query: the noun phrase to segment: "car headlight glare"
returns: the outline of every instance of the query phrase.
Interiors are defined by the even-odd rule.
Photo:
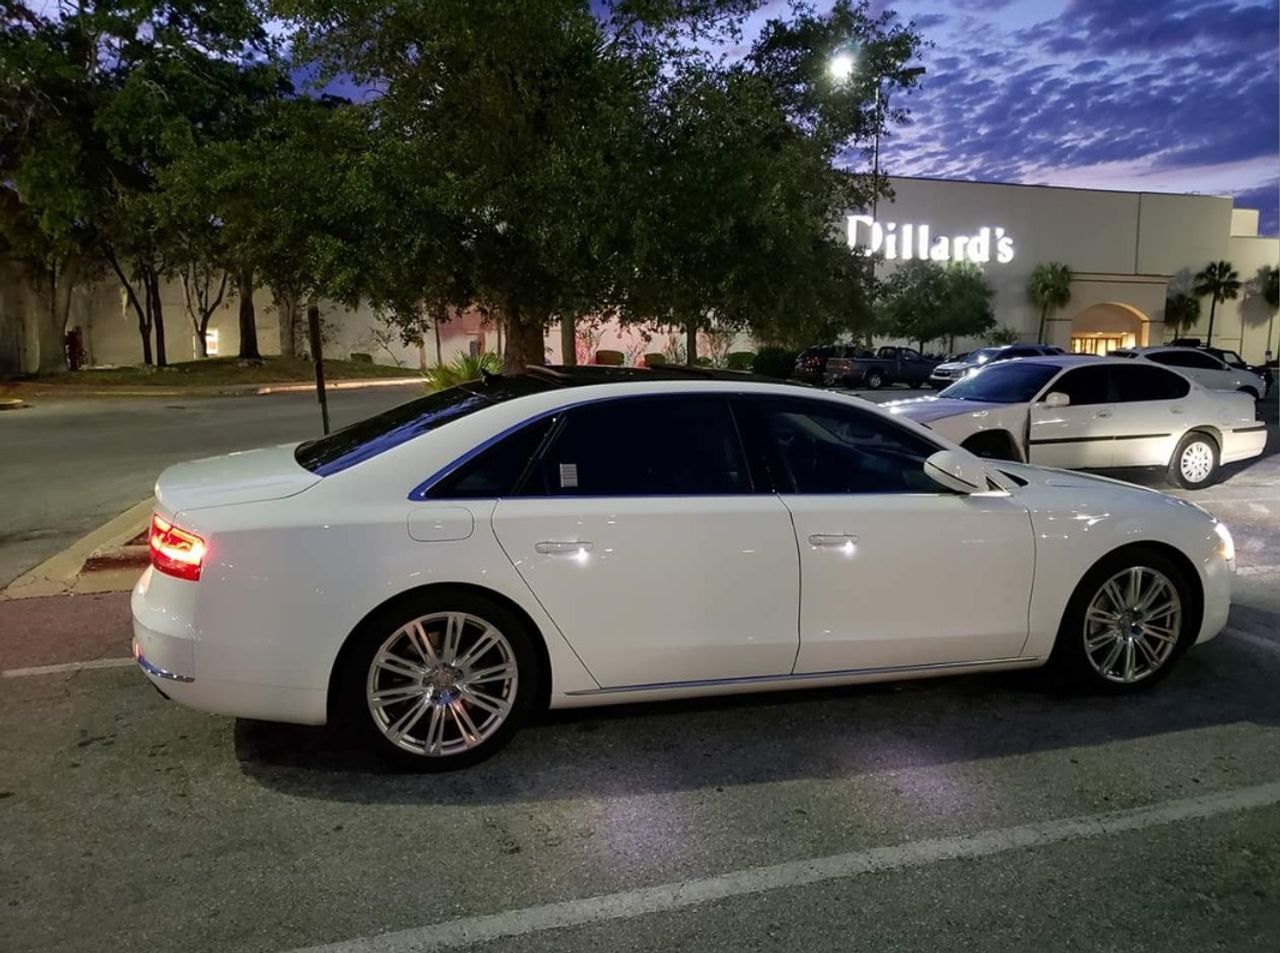
[[[1236,556],[1234,542],[1231,533],[1224,523],[1217,521],[1214,525],[1214,530],[1219,540],[1218,552],[1228,561],[1234,561]]]

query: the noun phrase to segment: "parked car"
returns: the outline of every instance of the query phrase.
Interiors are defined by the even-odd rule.
[[[1033,344],[1017,344],[978,348],[953,361],[946,362],[935,367],[929,378],[929,383],[937,389],[945,388],[988,364],[1016,358],[1044,356],[1064,353],[1063,349],[1057,346]]]
[[[1263,377],[1248,370],[1229,366],[1217,357],[1202,350],[1179,346],[1152,346],[1120,349],[1110,352],[1110,356],[1130,359],[1141,358],[1159,365],[1173,368],[1210,390],[1243,392],[1258,400],[1267,393],[1267,385]]]
[[[1275,362],[1259,364],[1249,364],[1236,352],[1231,350],[1202,345],[1198,338],[1175,339],[1170,346],[1191,347],[1213,356],[1233,369],[1248,371],[1263,379],[1266,390],[1262,396],[1267,396],[1274,382],[1275,374],[1273,366]]]
[[[797,356],[792,378],[803,383],[819,385],[824,382],[827,362],[829,358],[858,352],[854,345],[831,345],[809,347]]]
[[[981,460],[940,435],[855,397],[715,372],[582,367],[497,376],[436,392],[314,441],[179,464],[159,476],[149,567],[132,594],[136,662],[162,694],[194,708],[238,717],[310,724],[340,721],[392,761],[426,771],[459,767],[489,756],[538,710],[1052,665],[1088,689],[1121,692],[1156,682],[1189,646],[1215,637],[1226,621],[1234,556],[1229,531],[1205,511],[1157,493],[1093,477]],[[1025,362],[1010,368],[1017,379],[1054,370]]]
[[[1068,468],[1165,467],[1172,482],[1192,490],[1212,484],[1220,464],[1260,456],[1266,441],[1266,425],[1256,419],[1253,399],[1245,394],[1210,391],[1184,376],[1148,362],[1061,354],[994,364],[944,390],[940,395],[885,405],[895,414],[923,423],[979,456]]]
[[[864,386],[872,390],[893,384],[904,384],[915,387],[921,386],[927,382],[937,362],[923,356],[914,348],[893,346],[882,346],[873,355],[865,353],[835,355],[827,359],[824,382],[829,386],[852,387]]]

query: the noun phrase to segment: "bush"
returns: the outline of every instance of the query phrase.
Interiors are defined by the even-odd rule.
[[[696,357],[696,365],[702,367],[711,367],[715,365],[711,357],[705,356]]]
[[[731,370],[746,371],[752,369],[756,358],[756,353],[749,351],[728,352],[726,359],[726,367]]]
[[[780,379],[789,379],[794,371],[795,362],[799,352],[779,347],[764,347],[756,354],[751,366],[752,372],[758,375]]]
[[[479,379],[486,374],[499,374],[502,369],[502,360],[496,353],[484,352],[478,355],[461,354],[448,364],[427,370],[424,375],[424,383],[429,391],[435,391],[451,387],[466,381]]]
[[[667,359],[666,355],[660,352],[650,352],[643,355],[643,365],[650,368],[663,366],[667,364]]]
[[[594,363],[598,365],[621,366],[625,365],[625,356],[622,351],[612,350],[597,350],[595,356]]]
[[[373,358],[370,353],[354,352],[349,354],[350,361],[354,363],[358,363],[373,364]]]

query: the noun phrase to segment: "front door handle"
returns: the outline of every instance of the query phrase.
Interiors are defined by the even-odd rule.
[[[537,553],[547,555],[573,555],[584,554],[590,551],[593,545],[590,541],[541,541],[534,544],[534,548]]]
[[[1098,412],[1095,416],[1095,419],[1101,419],[1110,418],[1112,415],[1111,411],[1107,410],[1103,410]]]
[[[858,538],[855,534],[811,534],[808,538],[810,545],[819,548],[840,548],[851,547],[857,542]]]
[[[1185,412],[1183,407],[1179,405],[1175,405],[1170,407],[1170,412],[1174,414],[1182,414]]]

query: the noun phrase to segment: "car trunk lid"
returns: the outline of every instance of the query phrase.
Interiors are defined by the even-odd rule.
[[[174,465],[163,471],[156,483],[155,492],[162,510],[174,514],[195,509],[279,499],[295,495],[318,483],[322,478],[299,465],[294,458],[295,443],[210,457]]]

